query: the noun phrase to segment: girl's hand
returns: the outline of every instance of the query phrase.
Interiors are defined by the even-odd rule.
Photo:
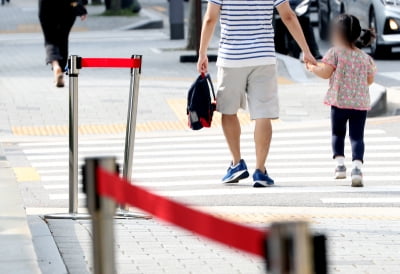
[[[80,16],[81,21],[85,21],[87,18],[87,14]]]
[[[311,72],[313,72],[316,66],[315,65],[308,62],[306,64],[305,62],[307,70]]]

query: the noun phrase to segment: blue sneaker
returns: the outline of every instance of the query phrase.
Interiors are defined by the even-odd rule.
[[[266,171],[264,173],[261,171],[262,170],[256,169],[253,175],[253,179],[254,183],[253,187],[265,187],[274,185],[274,180],[269,177]]]
[[[244,160],[242,158],[239,163],[235,166],[234,167],[230,166],[227,171],[227,174],[223,177],[222,182],[225,183],[235,183],[240,182],[238,181],[249,177],[249,173],[247,169],[247,166]]]

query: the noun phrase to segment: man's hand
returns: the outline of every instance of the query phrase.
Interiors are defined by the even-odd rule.
[[[197,69],[200,74],[206,74],[208,71],[208,58],[206,54],[199,54],[199,57],[197,65]]]
[[[218,20],[221,8],[219,5],[209,2],[208,4],[206,13],[203,22],[201,37],[199,52],[199,57],[197,65],[197,69],[199,73],[204,74],[208,73],[208,64],[207,49],[214,31],[216,23],[218,22]]]
[[[303,55],[303,59],[304,63],[308,64],[317,65],[317,62],[313,55],[312,56],[311,52],[304,52]]]

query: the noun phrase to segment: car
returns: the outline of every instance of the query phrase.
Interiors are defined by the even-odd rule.
[[[385,56],[390,53],[393,47],[400,46],[400,0],[318,0],[319,28],[319,33],[322,40],[328,39],[329,35],[329,26],[331,21],[338,15],[344,13],[348,13],[355,16],[359,19],[363,29],[374,29],[376,33],[376,38],[371,47],[371,53],[376,56]]]

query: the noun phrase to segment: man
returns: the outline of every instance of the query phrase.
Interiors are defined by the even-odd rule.
[[[283,21],[304,53],[304,62],[317,64],[305,40],[301,27],[295,14],[292,10],[287,0],[255,0],[251,1],[219,0],[209,0],[203,24],[197,69],[201,73],[206,73],[208,69],[207,49],[219,17],[221,26],[221,37],[217,61],[218,71],[218,81],[217,110],[222,113],[222,126],[225,137],[232,156],[232,161],[227,173],[222,179],[223,183],[235,183],[250,176],[245,161],[241,158],[240,143],[241,128],[237,115],[238,109],[246,107],[246,94],[251,118],[255,123],[254,137],[256,150],[256,169],[253,175],[254,187],[264,187],[275,184],[268,174],[265,165],[272,136],[271,119],[279,118],[279,106],[277,90],[277,83],[276,60],[274,42],[274,31],[272,25],[273,8],[276,7]]]

